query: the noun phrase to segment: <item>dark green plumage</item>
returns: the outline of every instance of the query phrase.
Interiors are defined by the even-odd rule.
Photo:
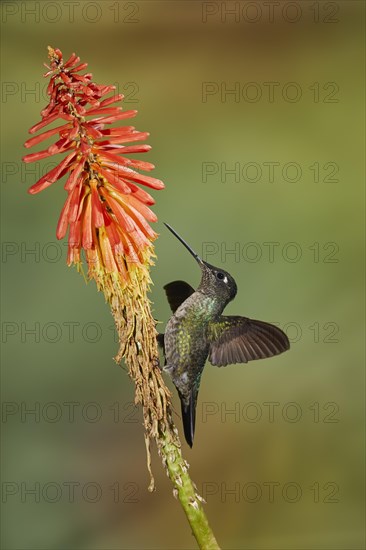
[[[193,255],[201,268],[202,276],[200,284],[196,291],[187,283],[181,280],[170,283],[164,287],[173,313],[166,326],[165,335],[159,335],[159,343],[163,345],[166,363],[164,369],[171,377],[181,400],[183,423],[186,440],[192,447],[195,428],[195,415],[198,393],[203,370],[207,357],[213,365],[221,366],[269,357],[283,352],[290,348],[287,336],[278,328],[271,324],[242,317],[221,315],[227,304],[235,297],[237,290],[235,281],[230,274],[203,261],[169,225],[165,224]]]

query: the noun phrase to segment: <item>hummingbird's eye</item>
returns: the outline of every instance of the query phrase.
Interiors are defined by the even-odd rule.
[[[219,280],[223,280],[225,277],[225,275],[221,272],[217,272],[217,274],[216,275]]]

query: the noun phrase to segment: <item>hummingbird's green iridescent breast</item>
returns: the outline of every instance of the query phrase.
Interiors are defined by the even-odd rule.
[[[209,322],[218,310],[217,305],[211,296],[207,296],[200,292],[195,292],[180,306],[168,322],[165,334],[165,340],[167,370],[169,370],[175,384],[182,388],[181,392],[185,393],[183,387],[186,388],[193,384],[196,379],[202,372],[208,353],[207,331]],[[182,384],[179,383],[183,374]]]

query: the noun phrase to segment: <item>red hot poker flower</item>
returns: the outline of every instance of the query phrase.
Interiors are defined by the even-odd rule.
[[[59,219],[56,235],[58,239],[64,238],[69,227],[68,246],[68,265],[81,263],[80,252],[84,248],[90,275],[118,272],[124,281],[129,280],[129,267],[147,265],[151,252],[151,243],[157,236],[148,223],[158,220],[148,206],[154,204],[154,198],[136,184],[159,190],[164,188],[164,184],[158,179],[141,174],[137,170],[149,171],[155,168],[153,164],[141,160],[131,159],[125,155],[150,151],[149,145],[137,143],[145,140],[150,134],[138,131],[132,126],[107,128],[110,124],[137,116],[136,110],[124,111],[113,104],[124,99],[121,94],[102,99],[106,95],[115,90],[115,86],[101,86],[92,82],[92,73],[80,74],[87,66],[74,53],[65,63],[60,49],[49,48],[50,67],[44,77],[51,77],[47,92],[50,97],[49,105],[41,112],[42,120],[29,130],[32,135],[60,118],[64,123],[29,139],[25,144],[28,149],[52,136],[57,136],[57,141],[46,149],[23,157],[24,162],[33,162],[60,153],[67,153],[65,158],[28,190],[32,195],[40,192],[67,174],[67,180],[64,187],[68,194]]]

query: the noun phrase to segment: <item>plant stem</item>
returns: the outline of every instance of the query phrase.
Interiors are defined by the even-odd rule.
[[[164,434],[159,441],[160,452],[163,462],[166,466],[170,478],[174,486],[173,493],[178,499],[184,511],[200,549],[207,550],[219,550],[219,546],[209,524],[204,510],[202,504],[205,501],[197,493],[195,484],[191,479],[188,472],[188,465],[181,453],[181,449],[171,440],[169,434]]]
[[[147,294],[150,284],[149,269],[131,271],[131,283],[122,289],[117,279],[108,275],[98,276],[94,273],[98,288],[103,291],[112,311],[119,337],[120,347],[116,360],[118,363],[123,357],[129,370],[129,374],[135,385],[135,402],[142,405],[145,433],[145,440],[147,455],[147,465],[150,476],[149,490],[153,491],[155,487],[151,469],[150,448],[150,440],[155,439],[160,457],[169,477],[174,485],[173,494],[180,502],[200,549],[207,550],[218,550],[219,546],[210,527],[202,505],[204,501],[197,492],[196,487],[188,473],[189,466],[182,456],[180,439],[172,418],[171,394],[165,384],[159,365],[155,323]]]

